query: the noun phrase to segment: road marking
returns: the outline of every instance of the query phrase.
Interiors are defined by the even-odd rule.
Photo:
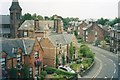
[[[116,66],[116,64],[114,63],[115,68]]]
[[[119,64],[120,66],[120,63]]]
[[[111,78],[111,80],[113,79],[113,75]]]
[[[116,68],[114,71],[115,74],[116,70]]]
[[[96,78],[102,69],[103,65],[101,60],[95,57],[100,63],[100,66],[98,70],[94,76],[91,78]]]
[[[111,60],[110,58],[109,60],[113,62],[112,58]]]

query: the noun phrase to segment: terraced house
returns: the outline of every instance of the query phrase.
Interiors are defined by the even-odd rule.
[[[105,36],[109,34],[108,32],[103,29],[101,25],[100,25],[95,22],[91,22],[90,24],[83,28],[84,32],[83,33],[84,38],[83,38],[85,42],[92,43],[93,43],[98,40],[99,41],[101,41],[105,39]]]
[[[3,78],[7,77],[5,78],[11,78],[11,74],[13,74],[15,73],[10,73],[10,70],[14,68],[15,68],[17,73],[16,74],[15,72],[16,76],[14,75],[14,78],[20,77],[21,78],[25,78],[24,75],[27,75],[27,78],[32,78],[36,76],[40,75],[40,71],[42,67],[43,63],[43,59],[42,57],[43,51],[40,45],[37,40],[33,39],[2,39],[2,41],[0,41],[0,45],[2,45],[2,50],[0,52],[2,55],[1,59],[2,73],[3,73],[2,76]],[[27,73],[22,73],[21,70],[25,68],[27,65]],[[13,79],[13,76],[12,77]]]

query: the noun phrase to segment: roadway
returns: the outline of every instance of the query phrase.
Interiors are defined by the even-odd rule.
[[[87,74],[88,75],[83,76],[83,78],[99,78],[113,80],[118,80],[118,72],[119,70],[120,71],[119,69],[118,71],[118,59],[118,55],[115,54],[110,52],[94,46],[90,45],[88,45],[90,48],[95,54],[95,64],[94,65]]]

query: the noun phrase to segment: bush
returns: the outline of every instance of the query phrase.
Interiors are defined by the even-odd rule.
[[[43,75],[44,77],[48,74],[47,73],[46,71],[41,71],[41,74],[39,75]]]
[[[72,75],[73,77],[72,78],[77,78],[77,74],[72,73],[65,71],[61,70],[51,67],[47,66],[47,68],[46,66],[44,70],[48,72],[46,73],[53,73],[51,74],[56,73],[58,75],[65,75],[65,76],[70,78]]]
[[[41,74],[39,80],[44,80],[44,76],[42,75]]]
[[[76,61],[77,64],[80,64],[81,62],[80,58],[79,60]]]
[[[18,74],[17,76],[18,72],[16,68],[11,68],[10,71],[10,78],[12,79],[13,78],[17,78]]]

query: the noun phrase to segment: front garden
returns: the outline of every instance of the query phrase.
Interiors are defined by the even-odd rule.
[[[94,61],[94,54],[87,45],[83,44],[82,44],[79,49],[78,52],[78,59],[77,59],[69,64],[69,65],[74,71],[78,72],[82,72],[87,70],[91,65]]]

